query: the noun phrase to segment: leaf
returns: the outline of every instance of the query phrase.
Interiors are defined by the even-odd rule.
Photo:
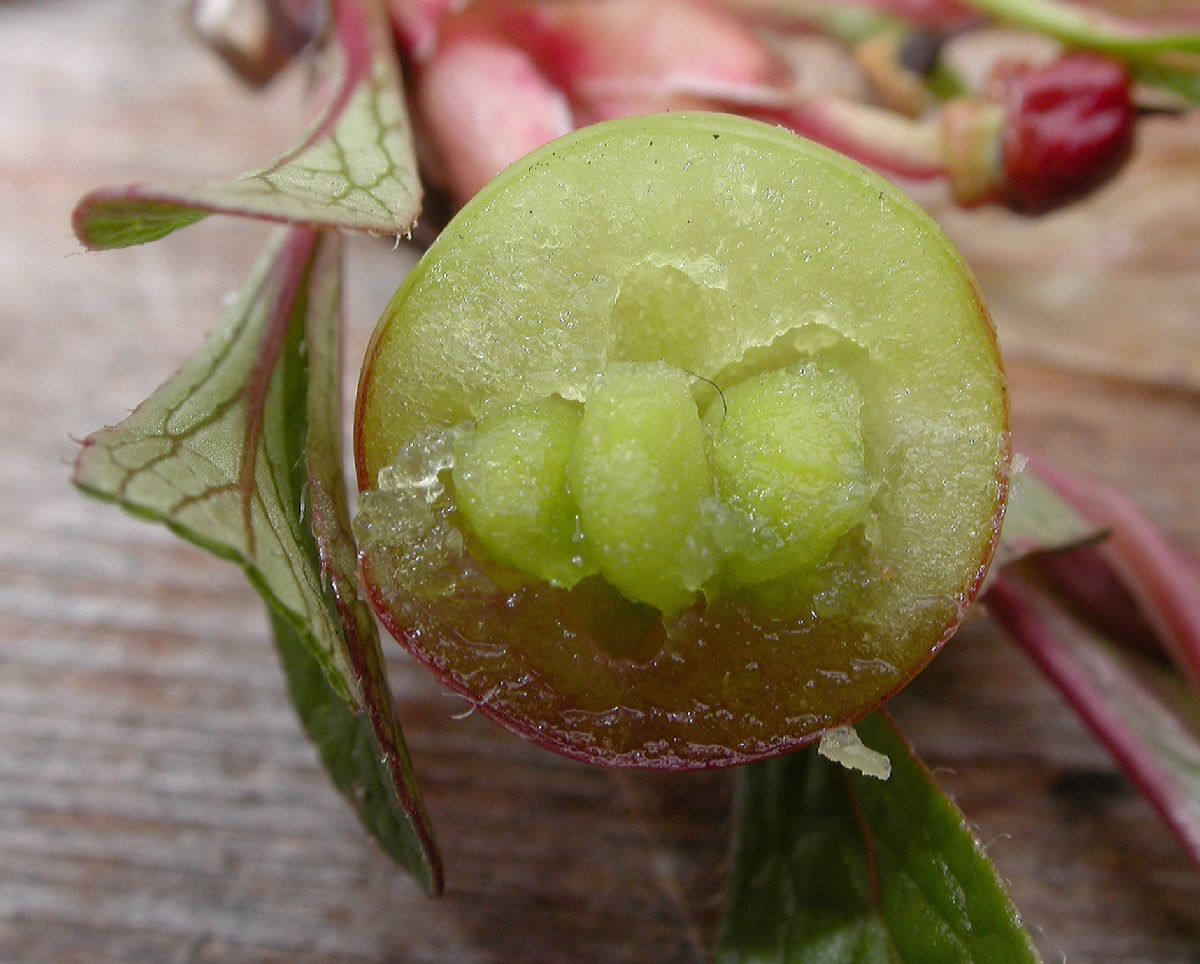
[[[1200,105],[1200,63],[1190,71],[1145,61],[1134,61],[1129,65],[1134,76],[1141,83],[1165,90],[1194,105]]]
[[[1071,549],[1094,542],[1104,537],[1105,528],[1087,519],[1062,497],[1031,466],[1027,466],[1012,479],[1009,500],[999,543],[992,564],[992,573],[1033,553]]]
[[[345,790],[372,834],[432,892],[441,890],[440,863],[391,704],[374,624],[354,588],[354,551],[349,539],[341,474],[339,325],[340,303],[340,239],[296,227],[276,237],[215,333],[191,360],[121,423],[86,438],[76,464],[74,482],[87,493],[114,502],[134,514],[166,525],[180,536],[240,565],[271,609],[298,709],[340,788]],[[351,763],[339,763],[331,748],[339,735],[359,744],[366,733],[374,743],[370,767],[350,781],[346,767],[362,765],[363,755],[354,748]],[[382,759],[389,771],[389,808],[380,808],[377,770]],[[346,722],[365,710],[370,726]],[[311,512],[312,532],[302,517]]]
[[[304,417],[306,372],[302,354],[305,281],[318,245],[315,233],[298,228],[275,239],[217,329],[198,353],[121,423],[88,436],[76,461],[74,481],[86,493],[115,502],[136,515],[163,523],[185,539],[239,564],[272,607],[305,632],[307,645],[343,698],[354,697],[349,662],[343,651],[336,621],[325,604],[319,573],[310,558],[310,539],[299,516],[303,466]]]
[[[1094,481],[1075,477],[1055,467],[1043,463],[1038,465],[1038,472],[1073,508],[1094,525],[1104,527],[1110,535],[1099,549],[1101,560],[1133,599],[1156,633],[1158,642],[1200,693],[1200,585],[1189,559],[1179,552],[1132,499],[1115,487]]]
[[[84,197],[73,212],[76,237],[89,249],[117,248],[154,241],[216,212],[315,226],[322,225],[393,235],[408,233],[419,214],[421,191],[399,71],[388,26],[378,0],[335,0],[333,7],[336,63],[332,97],[322,114],[295,147],[265,167],[230,180],[204,182],[190,186],[140,185],[101,189]]]
[[[795,961],[856,964],[949,961],[1015,963],[1040,960],[990,862],[954,804],[939,790],[893,722],[878,713],[857,725],[861,738],[871,748],[890,757],[893,772],[887,782],[853,773],[823,759],[811,749],[744,769],[740,791],[740,813],[730,890],[719,934],[718,957],[723,962]]]
[[[395,712],[373,614],[357,592],[357,547],[352,535],[345,486],[342,437],[341,330],[338,324],[309,325],[306,345],[308,366],[306,461],[308,506],[327,602],[331,601],[338,615],[346,649],[367,721],[349,712],[349,706],[339,703],[311,659],[307,676],[302,680],[295,659],[284,659],[294,703],[335,784],[345,792],[386,851],[420,876],[427,891],[440,894],[443,885],[441,859],[418,793],[415,775]],[[328,294],[314,284],[314,304],[341,304],[340,273],[316,272],[317,281],[333,288]],[[313,697],[323,709],[315,714],[308,708]],[[277,628],[276,639],[282,653],[284,640]]]
[[[442,892],[442,869],[426,819],[407,819],[401,802],[415,790],[406,751],[399,742],[399,752],[383,753],[372,713],[370,717],[354,712],[352,706],[337,695],[289,623],[272,614],[271,619],[275,640],[287,680],[289,694],[304,728],[315,744],[323,764],[333,783],[353,804],[362,821],[386,852],[415,874],[428,892],[435,894]],[[396,758],[402,757],[410,791],[396,779]],[[391,710],[390,695],[386,707]]]
[[[999,579],[987,596],[988,608],[1001,626],[1014,638],[1060,691],[1133,782],[1159,812],[1193,861],[1200,867],[1200,701],[1181,678],[1145,652],[1122,645],[1072,613],[1028,570]]]

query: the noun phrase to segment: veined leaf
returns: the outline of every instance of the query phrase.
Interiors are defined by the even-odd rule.
[[[332,226],[396,236],[409,232],[420,210],[421,192],[400,75],[388,23],[378,0],[333,0],[334,45],[333,96],[316,122],[294,148],[262,169],[229,180],[205,182],[188,186],[140,185],[103,189],[87,195],[74,210],[73,225],[79,240],[89,249],[117,248],[153,241],[216,212],[315,226]]]
[[[823,964],[896,964],[965,961],[1017,964],[1040,960],[993,868],[954,804],[939,790],[893,722],[879,713],[857,725],[865,745],[890,757],[893,772],[887,781],[856,774],[821,758],[812,748],[743,770],[735,861],[719,939],[719,960],[726,962],[819,962]]]
[[[304,423],[307,372],[303,354],[305,312],[337,311],[337,305],[309,303],[307,285],[318,246],[338,245],[336,236],[321,239],[308,229],[296,229],[275,239],[219,326],[199,352],[119,425],[98,431],[86,439],[76,462],[74,481],[85,492],[117,503],[130,512],[165,524],[183,538],[241,565],[272,607],[304,633],[310,651],[342,698],[357,699],[336,620],[326,605],[319,572],[311,557],[311,538],[299,515],[304,484]]]
[[[185,539],[241,565],[272,611],[278,642],[298,709],[330,772],[376,838],[432,892],[441,890],[441,867],[392,706],[373,621],[354,589],[354,550],[349,538],[341,465],[339,362],[340,241],[336,234],[296,227],[276,237],[216,332],[195,356],[122,423],[89,436],[78,458],[74,480],[83,491],[118,504],[133,514],[163,523]],[[380,765],[389,775],[381,786]]]

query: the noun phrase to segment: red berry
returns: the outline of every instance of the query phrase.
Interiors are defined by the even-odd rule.
[[[1111,175],[1128,153],[1132,142],[1134,110],[1130,92],[1130,78],[1122,64],[1094,54],[1077,53],[1066,56],[1045,67],[1000,77],[1008,119],[1002,150],[1007,184],[1015,206],[1029,210],[1049,208],[1086,191]]]

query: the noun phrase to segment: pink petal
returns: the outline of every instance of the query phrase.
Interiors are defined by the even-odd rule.
[[[574,123],[565,96],[546,80],[529,57],[512,45],[481,35],[460,34],[447,39],[423,70],[418,83],[418,103],[439,155],[452,194],[460,204],[468,200],[493,177],[522,156],[573,129]]]
[[[556,0],[552,2],[523,2],[519,0],[481,0],[468,13],[486,18],[501,32],[532,55],[544,72],[579,101],[594,102],[626,96],[673,96],[724,97],[740,89],[787,81],[787,69],[758,36],[729,14],[682,0]]]
[[[461,0],[389,0],[389,11],[395,28],[404,49],[418,60],[425,60],[432,54],[436,41],[440,21],[456,6],[461,6]]]

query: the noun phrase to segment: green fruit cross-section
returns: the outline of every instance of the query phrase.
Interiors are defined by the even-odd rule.
[[[1006,398],[994,333],[969,271],[932,221],[890,184],[841,156],[778,129],[726,115],[677,114],[595,125],[537,151],[503,174],[462,210],[403,284],[375,332],[361,380],[356,417],[356,458],[363,498],[358,530],[367,585],[384,625],[445,682],[509,727],[561,752],[597,763],[681,768],[745,762],[801,745],[831,726],[859,718],[901,687],[953,632],[979,588],[1002,518],[1009,462]],[[421,452],[433,453],[419,492],[394,485]]]

